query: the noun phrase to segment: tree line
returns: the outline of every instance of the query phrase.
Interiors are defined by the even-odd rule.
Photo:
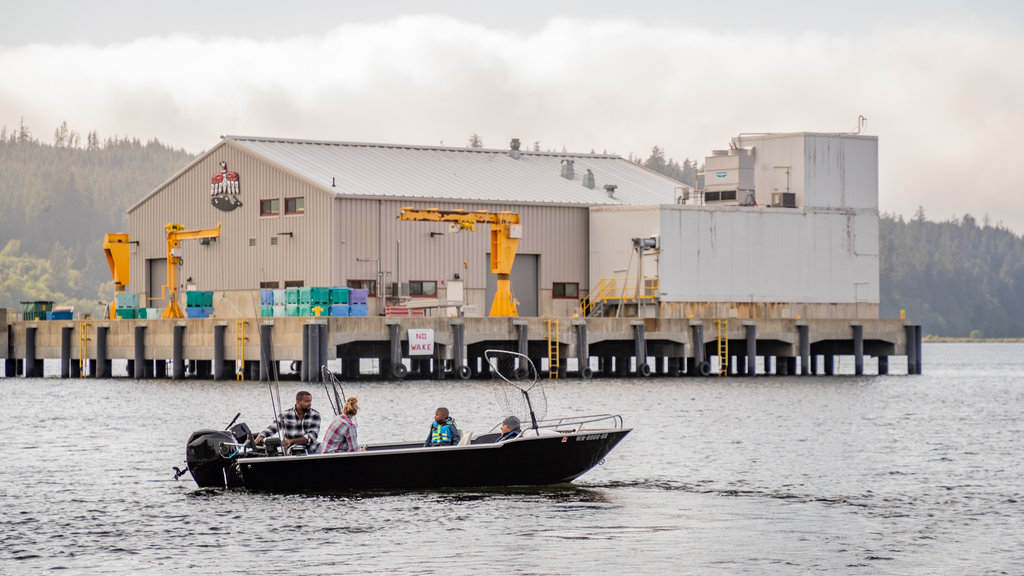
[[[65,122],[57,127],[50,142],[41,142],[22,121],[17,128],[0,127],[0,204],[5,208],[0,213],[0,306],[18,309],[21,300],[52,300],[61,305],[74,305],[81,310],[94,312],[102,309],[98,302],[112,299],[113,285],[101,244],[104,233],[128,231],[127,209],[196,157],[181,149],[174,149],[155,140],[143,142],[136,138],[118,137],[101,138],[95,130],[89,131],[84,139]]]
[[[0,213],[0,306],[18,309],[21,300],[50,300],[96,313],[113,295],[113,284],[100,244],[104,233],[128,231],[127,209],[195,158],[194,154],[153,141],[113,137],[101,139],[94,129],[83,138],[65,122],[56,128],[51,142],[40,142],[23,122],[15,129],[0,128],[0,201],[5,208]],[[922,207],[911,219],[882,214],[879,231],[881,316],[897,318],[903,309],[911,320],[922,325],[926,334],[950,337],[1024,338],[1024,239],[1003,226],[967,215],[945,221],[929,221]],[[698,168],[696,161],[667,159],[662,147],[655,146],[647,158],[629,155],[628,160],[690,185]],[[478,136],[471,144],[483,145]]]

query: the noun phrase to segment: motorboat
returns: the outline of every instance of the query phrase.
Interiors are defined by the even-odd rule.
[[[464,430],[459,445],[424,447],[423,441],[367,445],[363,451],[322,454],[281,452],[279,439],[271,438],[262,446],[253,446],[253,434],[245,423],[232,423],[224,430],[208,429],[195,431],[186,442],[186,468],[200,488],[237,488],[267,491],[317,491],[429,489],[551,485],[571,482],[598,464],[630,432],[619,415],[603,414],[544,419],[547,399],[538,381],[536,369],[526,356],[506,351],[488,351],[485,356],[498,383],[499,396],[508,414],[522,414],[523,432],[516,438],[499,441],[500,431],[493,430],[477,435]],[[345,394],[339,394],[340,383],[327,371],[336,398],[330,402],[338,414]],[[186,472],[176,468],[176,478]]]

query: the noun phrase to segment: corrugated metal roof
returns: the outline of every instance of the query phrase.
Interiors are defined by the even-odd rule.
[[[595,205],[641,205],[673,202],[680,183],[616,156],[591,154],[554,153],[522,151],[518,159],[512,158],[507,150],[459,148],[225,136],[229,141],[339,195],[367,197],[397,197],[508,202]],[[574,180],[561,177],[561,162],[570,158],[574,163]],[[581,184],[588,168],[594,172],[595,188],[590,190]],[[610,198],[603,186],[616,185],[614,196]]]

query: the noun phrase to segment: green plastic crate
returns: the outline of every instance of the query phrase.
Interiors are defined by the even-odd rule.
[[[285,291],[287,305],[297,305],[300,303],[299,298],[299,288],[287,288]]]
[[[260,317],[273,317],[273,305],[260,305]]]
[[[51,301],[28,301],[22,302],[22,314],[23,320],[29,321],[40,320],[46,320],[47,316],[47,312],[51,312],[55,303]]]
[[[115,313],[116,317],[120,319],[136,319],[137,315],[138,309],[134,308],[116,308]]]
[[[345,287],[340,288],[330,288],[330,304],[349,304],[349,288]]]
[[[299,304],[286,304],[286,315],[289,317],[294,317],[299,316]]]
[[[310,304],[317,305],[330,305],[331,289],[324,287],[310,287]]]

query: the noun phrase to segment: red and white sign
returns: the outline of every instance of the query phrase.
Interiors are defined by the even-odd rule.
[[[432,355],[434,352],[434,333],[433,329],[409,329],[408,334],[409,356],[421,355]]]

